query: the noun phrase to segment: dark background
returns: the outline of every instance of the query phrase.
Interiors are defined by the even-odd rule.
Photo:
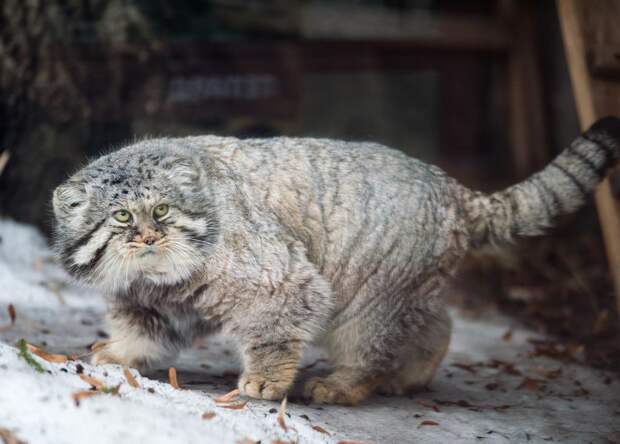
[[[0,4],[0,151],[9,150],[11,158],[0,176],[0,215],[33,224],[50,233],[50,195],[55,186],[94,156],[141,136],[215,134],[241,137],[305,136],[378,141],[438,165],[470,187],[491,191],[517,181],[541,166],[580,132],[553,1],[413,0],[320,1],[312,0],[109,0],[3,0]],[[551,237],[521,242],[517,248],[471,258],[452,295],[454,302],[474,312],[492,304],[558,335],[561,340],[585,346],[591,364],[614,368],[620,367],[613,295],[595,212],[591,206],[563,221]],[[525,98],[525,112],[533,116],[525,132],[539,137],[530,145],[516,142],[512,116],[515,99]],[[526,45],[531,68],[516,89],[510,81],[508,50]],[[493,23],[485,36],[458,24],[470,19]],[[449,33],[432,21],[437,17],[457,18]],[[397,34],[388,24],[412,23],[407,35]],[[456,31],[462,29],[462,38],[447,38]]]

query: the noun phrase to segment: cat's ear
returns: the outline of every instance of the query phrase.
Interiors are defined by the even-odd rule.
[[[83,213],[87,208],[89,202],[88,195],[88,190],[85,183],[71,179],[56,188],[53,193],[53,205],[54,213],[57,218],[65,218],[77,215]]]
[[[171,180],[178,185],[186,187],[192,187],[200,184],[203,170],[198,164],[196,160],[190,157],[185,157],[183,158],[175,159],[169,166],[168,173]]]

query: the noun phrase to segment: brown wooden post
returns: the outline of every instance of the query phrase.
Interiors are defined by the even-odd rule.
[[[545,120],[542,86],[542,74],[537,55],[538,48],[535,21],[536,3],[530,0],[503,0],[498,3],[499,17],[506,23],[512,34],[512,40],[507,62],[507,76],[510,136],[514,166],[515,171],[518,177],[523,178],[540,168],[547,162],[550,156]]]
[[[620,32],[617,25],[620,15],[619,2],[600,0],[594,2],[575,0],[556,0],[568,65],[581,127],[584,131],[598,118],[609,114],[620,115],[620,82],[612,78],[596,78],[591,75],[587,62],[588,48],[596,52],[598,48],[607,51],[611,48],[615,48],[620,61]],[[606,178],[596,191],[596,203],[616,294],[618,312],[620,313],[620,200],[613,195],[609,178]],[[620,68],[617,73],[620,78]]]

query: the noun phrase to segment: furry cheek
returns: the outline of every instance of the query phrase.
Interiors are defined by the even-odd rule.
[[[168,230],[167,235],[153,248],[149,249],[149,253],[145,254],[145,247],[126,242],[122,236],[110,243],[109,249],[114,258],[108,261],[105,267],[107,278],[113,282],[115,288],[127,288],[134,280],[142,278],[159,285],[170,284],[175,284],[189,278],[200,266],[203,261],[200,252],[189,243],[182,234],[178,233],[174,230]]]

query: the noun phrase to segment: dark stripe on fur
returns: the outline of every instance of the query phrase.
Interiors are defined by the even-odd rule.
[[[177,225],[173,226],[186,235],[190,241],[195,240],[212,244],[214,244],[217,238],[217,229],[208,227],[205,234],[201,234],[189,228],[183,226]]]
[[[72,265],[72,269],[74,269],[78,273],[84,275],[93,270],[93,269],[99,262],[103,256],[107,247],[109,241],[109,237],[104,244],[96,250],[93,258],[88,264],[84,265]]]
[[[584,197],[588,195],[589,193],[588,191],[580,181],[571,173],[556,163],[552,163],[551,166],[557,169],[563,173],[568,179],[572,181],[576,188],[578,188],[580,192]]]
[[[495,242],[510,241],[515,234],[524,235],[538,235],[551,225],[557,216],[577,210],[602,178],[607,170],[620,155],[620,119],[611,117],[599,120],[582,137],[577,139],[548,166],[522,183],[500,192],[489,195],[473,192],[466,195],[470,202],[467,207],[470,214],[471,242],[472,246],[480,246],[488,241]],[[573,185],[580,193],[573,193],[571,188],[567,188],[567,181],[561,178],[553,169],[559,170]]]
[[[88,242],[95,232],[99,230],[105,221],[106,219],[104,218],[97,223],[88,233],[78,239],[75,243],[65,250],[65,257],[70,258],[77,250]]]
[[[582,137],[590,142],[595,145],[603,151],[606,155],[605,163],[607,163],[610,159],[614,157],[614,147],[613,147],[602,141],[595,138],[590,134],[586,133]]]
[[[561,207],[557,196],[552,190],[545,182],[542,177],[539,175],[534,177],[536,178],[531,182],[536,188],[545,208],[547,214],[547,218],[551,220],[556,210]],[[546,196],[550,196],[553,202],[553,208],[549,203]]]
[[[600,165],[598,166],[591,160],[578,150],[574,145],[570,145],[567,149],[567,152],[577,158],[578,158],[581,163],[587,166],[589,170],[591,170],[593,174],[600,178],[602,177],[605,171]]]

